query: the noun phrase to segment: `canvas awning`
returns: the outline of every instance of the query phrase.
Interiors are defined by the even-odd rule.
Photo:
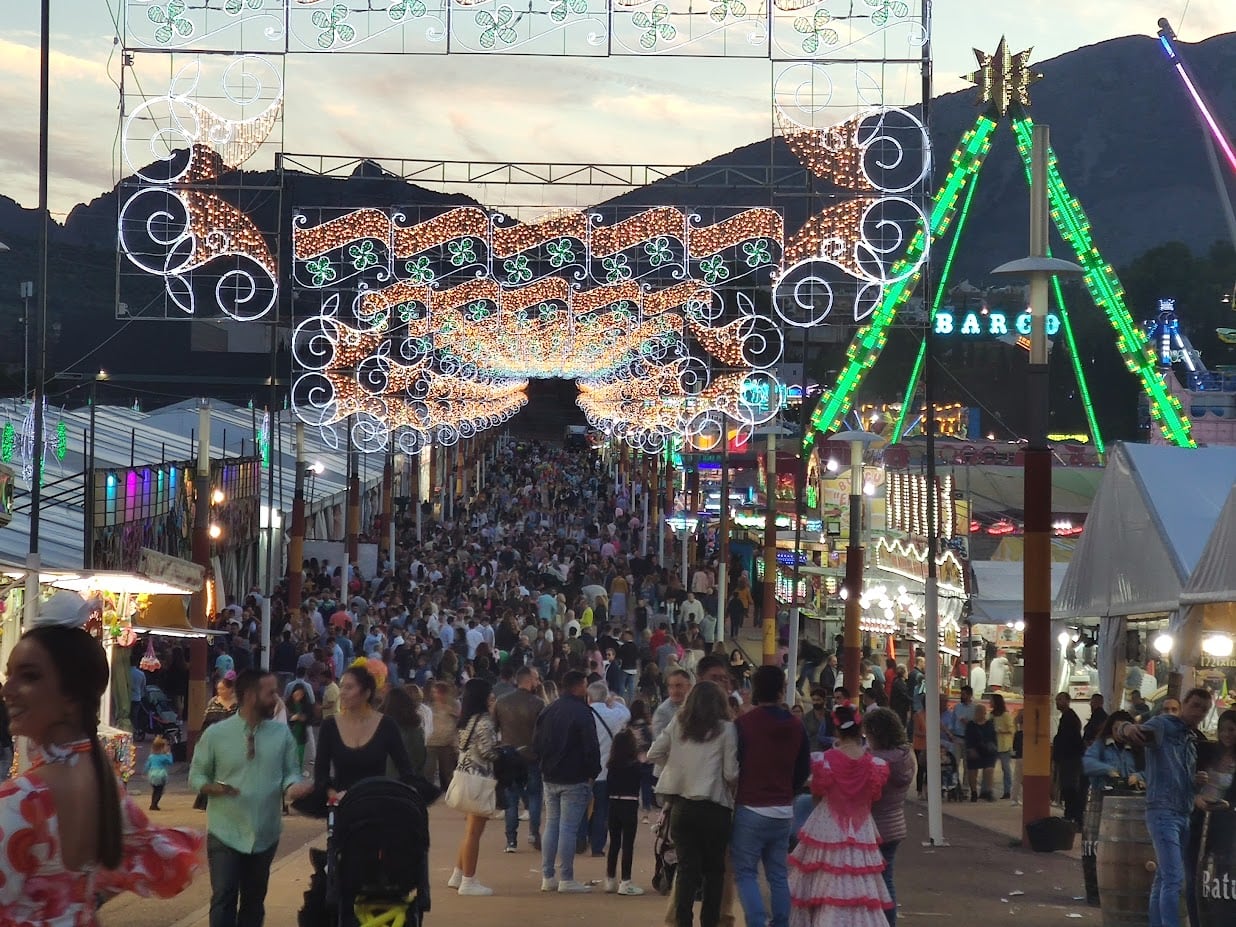
[[[976,623],[1002,624],[1024,618],[1024,563],[1016,561],[972,561],[970,565],[973,574],[974,586],[970,600],[971,608],[971,622]],[[1068,567],[1067,563],[1052,562],[1051,568],[1051,591],[1054,599],[1061,586]]]
[[[1057,619],[1124,616],[1173,612],[1178,608],[1182,590],[1198,561],[1231,488],[1236,470],[1236,448],[1218,447],[1194,449],[1118,443],[1111,447],[1106,468],[1082,535],[1055,602],[1053,614]]]
[[[1201,655],[1201,641],[1207,634],[1217,632],[1229,635],[1236,633],[1236,485],[1228,496],[1194,570],[1180,595],[1180,601],[1183,612],[1178,622],[1179,647],[1178,653],[1184,662],[1193,664]]]

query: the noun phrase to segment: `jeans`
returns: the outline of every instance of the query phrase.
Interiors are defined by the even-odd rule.
[[[816,677],[819,667],[819,663],[804,661],[800,672],[796,681],[796,687],[801,690],[804,680],[814,686],[816,682]]]
[[[607,784],[604,780],[597,780],[592,787],[592,810],[590,818],[587,814],[580,824],[577,839],[580,844],[589,843],[593,855],[601,855],[605,850],[607,835],[609,803]]]
[[[1006,751],[998,753],[998,759],[1001,767],[1002,775],[1002,781],[1003,797],[1010,798],[1012,789],[1012,760],[1010,751]]]
[[[638,675],[633,673],[623,672],[623,690],[621,693],[625,703],[628,707],[632,704],[637,696]]]
[[[641,763],[641,809],[646,812],[658,807],[654,791],[655,780],[653,763]]]
[[[505,829],[507,844],[516,844],[519,819],[520,801],[526,803],[529,813],[529,834],[535,836],[540,834],[543,799],[542,783],[539,763],[529,763],[527,781],[524,787],[507,789],[507,803],[505,811]]]
[[[678,798],[673,802],[670,822],[672,839],[677,850],[678,860],[674,891],[677,927],[692,927],[694,901],[697,893],[703,888],[699,927],[717,927],[720,920],[726,855],[731,832],[731,812],[727,807],[707,800],[691,800]]]
[[[558,857],[557,877],[564,881],[574,880],[573,868],[576,851],[576,842],[581,824],[586,814],[591,793],[589,783],[562,784],[543,782],[543,791],[545,814],[545,826],[542,841],[542,873],[545,878],[555,878],[555,857]]]
[[[885,867],[882,876],[893,903],[892,907],[885,910],[886,918],[890,927],[895,927],[897,917],[896,894],[894,883],[894,865],[895,855],[901,841],[897,840],[881,844],[880,850],[885,862]]]
[[[448,789],[458,761],[458,750],[453,746],[427,746],[427,755],[425,776],[427,780],[433,782],[436,774],[439,788],[445,793]]]
[[[626,799],[617,799],[609,803],[608,831],[609,843],[606,870],[607,878],[613,879],[617,872],[620,850],[621,852],[621,880],[630,882],[632,869],[634,842],[638,828],[639,804],[638,800]]]
[[[747,807],[740,806],[735,812],[730,851],[737,893],[744,912],[747,927],[764,927],[768,921],[758,879],[758,871],[761,861],[768,884],[772,911],[770,927],[788,927],[791,905],[787,866],[788,846],[794,823],[792,818],[775,818],[762,815]]]
[[[278,844],[260,852],[251,854],[242,853],[224,844],[211,834],[207,836],[207,851],[211,888],[209,927],[262,927],[265,914],[264,904],[271,867]]]
[[[1179,904],[1184,885],[1185,849],[1188,843],[1189,818],[1187,814],[1161,809],[1149,809],[1146,813],[1146,824],[1155,849],[1157,866],[1151,888],[1149,907],[1149,927],[1179,927]]]

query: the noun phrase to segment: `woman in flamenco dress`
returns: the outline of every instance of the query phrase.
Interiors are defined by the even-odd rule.
[[[881,874],[884,868],[876,826],[871,814],[871,805],[880,795],[889,776],[888,764],[868,752],[862,744],[860,719],[852,706],[840,705],[834,714],[837,743],[812,764],[811,792],[818,803],[799,834],[796,847],[790,856],[791,927],[887,927],[885,911],[894,905]]]
[[[187,829],[154,827],[120,785],[98,738],[98,708],[108,682],[108,661],[100,644],[83,626],[94,608],[74,592],[62,591],[40,605],[40,612],[10,654],[3,691],[13,734],[27,738],[31,768],[0,785],[0,923],[6,927],[95,927],[97,904],[120,892],[131,891],[143,896],[172,897],[188,887],[196,873],[204,870],[204,835]]]

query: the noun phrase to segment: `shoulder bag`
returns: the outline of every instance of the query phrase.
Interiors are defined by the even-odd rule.
[[[496,810],[496,779],[457,767],[446,793],[445,801],[448,806],[463,813],[485,816],[491,815]],[[479,715],[472,720],[472,726],[460,755],[462,759],[466,754],[479,720]]]

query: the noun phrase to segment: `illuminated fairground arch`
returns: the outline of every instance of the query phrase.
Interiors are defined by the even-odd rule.
[[[726,422],[752,426],[777,412],[775,373],[786,327],[861,321],[899,274],[910,274],[927,256],[895,262],[922,228],[929,144],[911,109],[919,105],[929,28],[926,0],[784,0],[695,4],[687,0],[532,0],[517,7],[502,0],[381,0],[361,5],[322,0],[124,0],[121,146],[123,183],[118,229],[118,302],[143,305],[143,318],[230,320],[294,328],[292,406],[332,442],[349,441],[362,450],[451,442],[506,420],[524,404],[527,377],[572,377],[580,383],[580,404],[592,423],[637,446],[654,447],[676,434],[710,440]],[[659,206],[622,216],[598,207],[527,224],[481,208],[410,212],[391,208],[330,212],[292,201],[285,186],[284,104],[289,60],[296,56],[353,54],[386,55],[761,58],[771,61],[774,133],[798,156],[802,190],[828,204],[788,230],[777,209]],[[788,191],[770,157],[762,184],[767,204]],[[240,172],[268,157],[277,167],[273,182]],[[162,281],[163,300],[149,299],[149,276]],[[591,175],[595,166],[567,165],[566,175]],[[720,182],[710,200],[725,203],[728,181]]]
[[[563,378],[580,382],[580,405],[594,425],[641,448],[654,449],[672,435],[704,436],[721,420],[752,427],[776,415],[778,405],[752,401],[782,355],[779,326],[757,310],[753,292],[767,291],[782,261],[783,217],[772,208],[691,211],[662,206],[615,216],[570,211],[533,223],[513,223],[507,216],[473,207],[433,209],[296,210],[292,220],[293,275],[303,316],[295,327],[293,409],[302,420],[328,430],[351,424],[351,439],[364,450],[394,444],[412,452],[431,440],[447,444],[508,417],[522,404],[527,378]]]

